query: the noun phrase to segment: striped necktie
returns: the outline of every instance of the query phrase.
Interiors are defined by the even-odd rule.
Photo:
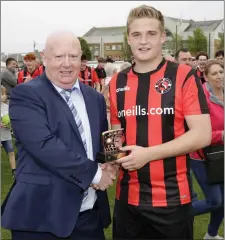
[[[74,105],[72,101],[71,95],[72,91],[79,91],[79,89],[75,88],[67,90],[62,90],[62,92],[61,92],[65,97],[67,103],[73,115],[77,125],[84,147],[87,153],[87,146],[85,136],[84,129],[82,123],[82,122]]]
[[[71,95],[72,91],[78,91],[75,93],[79,94],[79,89],[75,88],[71,88],[73,89],[66,90],[62,90],[61,93],[65,98],[68,105],[73,115],[77,125],[78,129],[80,133],[81,138],[86,152],[87,154],[87,146],[85,136],[84,129],[82,123],[82,122],[76,109],[72,101]],[[87,189],[84,193],[83,202],[87,199],[88,194],[88,190]]]

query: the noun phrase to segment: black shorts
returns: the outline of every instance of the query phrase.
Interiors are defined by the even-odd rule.
[[[168,239],[193,240],[193,218],[191,215],[191,204],[189,204],[177,207],[164,208],[142,207],[138,207],[122,203],[116,200],[114,211],[113,224],[113,240],[133,239],[137,240],[140,239],[144,239],[148,240],[152,239]]]

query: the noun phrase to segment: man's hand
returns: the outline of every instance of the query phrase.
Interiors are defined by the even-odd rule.
[[[110,172],[116,176],[117,176],[117,174],[119,167],[116,163],[115,161],[111,161],[113,162],[109,162],[107,163],[101,164],[101,169],[104,170],[105,170]]]
[[[28,82],[33,79],[31,76],[27,76],[25,80],[24,81],[24,82]]]
[[[117,164],[121,164],[123,168],[129,170],[129,171],[133,171],[141,168],[145,165],[151,160],[153,160],[149,158],[151,157],[149,153],[150,148],[147,148],[139,146],[125,146],[127,147],[120,148],[120,150],[125,151],[131,151],[131,153],[127,156],[119,159],[115,161]]]
[[[102,170],[102,175],[101,179],[99,183],[94,185],[90,185],[96,190],[99,190],[104,191],[108,188],[113,185],[113,181],[116,179],[116,175],[112,173],[111,172],[106,170]]]
[[[100,182],[97,184],[92,184],[91,187],[96,190],[100,190],[103,191],[107,189],[108,188],[113,185],[113,182],[116,178],[117,170],[118,168],[115,163],[113,164],[110,163],[100,164],[102,171],[102,176]]]

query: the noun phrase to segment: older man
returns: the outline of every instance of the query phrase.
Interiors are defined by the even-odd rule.
[[[112,185],[115,178],[115,174],[110,167],[101,168],[95,158],[97,152],[101,150],[101,133],[107,129],[106,106],[103,96],[90,87],[77,80],[80,69],[82,52],[78,38],[69,32],[59,32],[51,35],[47,40],[43,59],[46,67],[44,73],[33,81],[19,85],[13,90],[10,108],[11,123],[17,139],[18,155],[18,171],[16,177],[16,184],[9,196],[2,217],[2,226],[11,230],[13,240],[34,240],[67,239],[81,240],[92,239],[104,239],[103,228],[110,224],[110,216],[108,200],[105,189]]]

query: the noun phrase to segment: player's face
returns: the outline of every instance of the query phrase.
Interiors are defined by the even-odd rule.
[[[166,34],[160,30],[160,24],[159,20],[152,18],[142,18],[140,19],[133,20],[129,26],[128,43],[130,45],[135,61],[150,61],[160,56],[161,56],[162,48],[162,44],[164,43]]]

